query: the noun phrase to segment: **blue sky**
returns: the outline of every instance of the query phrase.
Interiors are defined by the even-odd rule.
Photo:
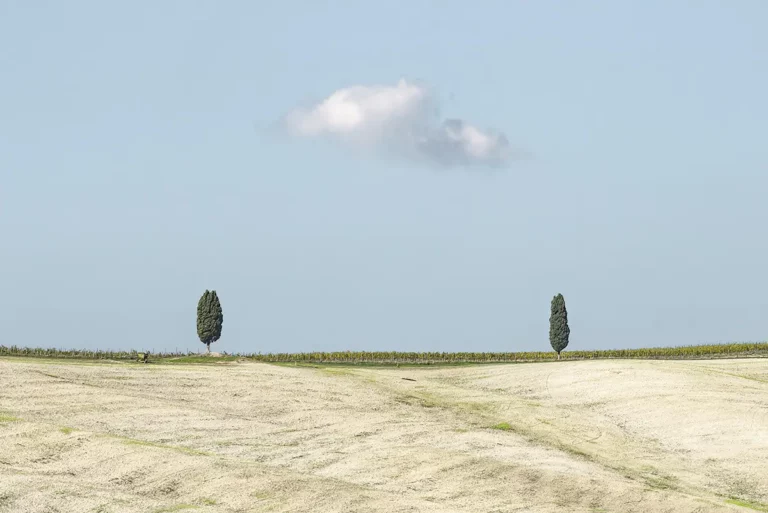
[[[766,340],[768,181],[768,3],[763,1],[527,2],[316,2],[40,2],[0,0],[0,344],[88,348],[204,349],[195,332],[196,301],[206,288],[218,290],[226,317],[218,351],[269,352],[325,350],[506,351],[546,349],[550,299],[564,293],[572,332],[569,350]],[[344,138],[294,136],[280,122],[297,108],[307,112],[334,93],[349,87],[395,87],[401,78],[426,89],[439,119],[460,118],[478,128],[504,134],[510,146],[526,157],[509,159],[503,168],[475,165],[440,166],[400,153],[390,136],[375,139],[375,149]]]

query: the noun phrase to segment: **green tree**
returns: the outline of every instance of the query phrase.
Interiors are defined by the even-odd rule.
[[[206,344],[208,353],[210,351],[210,344],[217,341],[221,336],[223,320],[223,314],[220,302],[216,292],[206,290],[199,300],[197,310],[197,333],[202,343]]]
[[[549,335],[550,343],[552,347],[557,353],[559,360],[561,351],[567,347],[569,340],[570,330],[568,323],[567,312],[563,295],[559,294],[552,299],[551,306],[550,326]]]

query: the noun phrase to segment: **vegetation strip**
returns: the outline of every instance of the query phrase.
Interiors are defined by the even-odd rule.
[[[464,352],[450,353],[428,352],[392,352],[344,351],[338,352],[287,353],[248,354],[244,353],[226,354],[220,358],[205,358],[195,353],[150,353],[150,363],[209,363],[213,361],[233,361],[244,360],[272,363],[383,365],[413,365],[499,363],[513,363],[555,361],[559,356],[553,351],[529,352]],[[620,359],[683,359],[751,357],[768,357],[768,342],[672,347],[583,351],[569,351],[561,353],[561,360]],[[0,356],[55,358],[89,360],[137,361],[139,352],[134,351],[82,350],[67,350],[52,348],[32,348],[0,345]]]
[[[736,498],[731,498],[725,501],[728,504],[739,506],[753,510],[758,511],[764,512],[768,512],[768,505],[748,501]]]

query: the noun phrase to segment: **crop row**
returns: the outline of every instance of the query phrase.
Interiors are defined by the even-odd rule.
[[[428,364],[451,363],[489,363],[547,361],[557,359],[555,352],[457,352],[453,353],[435,352],[363,352],[343,351],[336,352],[241,354],[231,355],[256,361],[282,363],[344,363],[367,364]],[[562,353],[562,358],[569,360],[619,358],[652,359],[709,358],[736,356],[768,356],[768,342],[764,342],[651,348],[580,351],[570,351]],[[79,350],[65,350],[53,348],[32,348],[0,345],[0,356],[11,356],[107,360],[135,360],[138,355],[137,351]],[[153,359],[176,358],[195,355],[191,352],[183,353],[176,352],[152,354]]]

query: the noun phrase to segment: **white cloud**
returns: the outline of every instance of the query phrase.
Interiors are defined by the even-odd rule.
[[[284,124],[291,134],[298,137],[333,137],[345,143],[367,148],[380,152],[416,159],[423,159],[446,166],[465,165],[484,165],[497,166],[505,164],[511,156],[509,144],[504,135],[483,130],[460,119],[449,119],[442,122],[438,119],[435,100],[427,88],[401,80],[395,86],[354,86],[338,90],[322,101],[307,109],[295,109],[285,117]]]

